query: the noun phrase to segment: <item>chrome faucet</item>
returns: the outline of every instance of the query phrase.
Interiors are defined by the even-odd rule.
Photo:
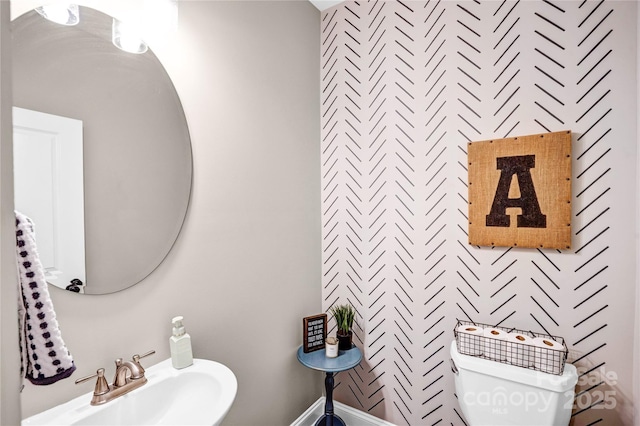
[[[141,355],[134,355],[131,361],[125,361],[121,358],[115,359],[116,369],[113,382],[110,386],[104,377],[105,369],[101,368],[97,370],[96,374],[81,378],[75,381],[76,384],[82,383],[96,377],[97,379],[91,403],[91,405],[101,405],[127,393],[145,384],[148,381],[144,375],[145,370],[140,363],[140,359],[151,355],[156,352],[153,350]]]

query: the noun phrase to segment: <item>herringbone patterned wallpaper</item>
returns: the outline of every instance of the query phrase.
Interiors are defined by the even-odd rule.
[[[630,405],[635,277],[635,100],[636,4],[622,1],[439,1],[349,1],[323,12],[321,29],[323,269],[323,308],[349,301],[357,310],[354,341],[366,355],[360,366],[337,375],[335,398],[398,425],[465,424],[455,394],[448,353],[456,318],[564,335],[581,374],[573,424],[623,424]],[[564,251],[470,246],[467,241],[467,142],[559,130],[573,131],[573,249]]]

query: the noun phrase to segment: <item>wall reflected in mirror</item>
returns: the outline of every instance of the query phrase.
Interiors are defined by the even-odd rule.
[[[81,166],[84,212],[84,233],[85,293],[90,294],[104,294],[116,292],[139,282],[151,273],[169,253],[182,227],[190,197],[192,174],[191,146],[188,129],[181,103],[169,76],[151,49],[142,54],[131,54],[118,49],[112,43],[112,17],[81,5],[79,24],[65,27],[48,21],[33,10],[12,21],[14,81],[13,91],[15,107],[82,121],[82,158],[74,165]],[[60,232],[49,228],[48,220],[35,220],[37,234]],[[72,278],[51,279],[54,285],[64,288]],[[73,217],[71,210],[61,205],[58,215]],[[16,186],[16,201],[21,199],[20,188]]]

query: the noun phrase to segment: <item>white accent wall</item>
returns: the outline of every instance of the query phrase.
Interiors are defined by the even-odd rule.
[[[636,2],[626,1],[540,1],[397,1],[345,2],[322,13],[321,67],[322,165],[322,307],[348,302],[358,309],[355,342],[364,350],[365,360],[358,368],[337,375],[336,399],[397,424],[465,424],[455,396],[448,351],[457,318],[564,336],[581,375],[573,419],[574,424],[631,424],[635,292],[636,166]],[[572,249],[564,250],[477,247],[467,244],[467,142],[562,130],[572,130]]]

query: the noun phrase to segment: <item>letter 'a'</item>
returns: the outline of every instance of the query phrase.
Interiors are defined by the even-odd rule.
[[[542,214],[531,175],[530,169],[535,167],[535,155],[525,155],[523,156],[501,157],[497,158],[497,167],[501,172],[490,213],[486,217],[486,226],[505,227],[510,227],[510,218],[506,212],[506,208],[521,208],[522,214],[517,215],[517,227],[538,228],[546,228],[546,215]],[[520,198],[509,198],[509,190],[514,176],[516,176],[520,191]]]

